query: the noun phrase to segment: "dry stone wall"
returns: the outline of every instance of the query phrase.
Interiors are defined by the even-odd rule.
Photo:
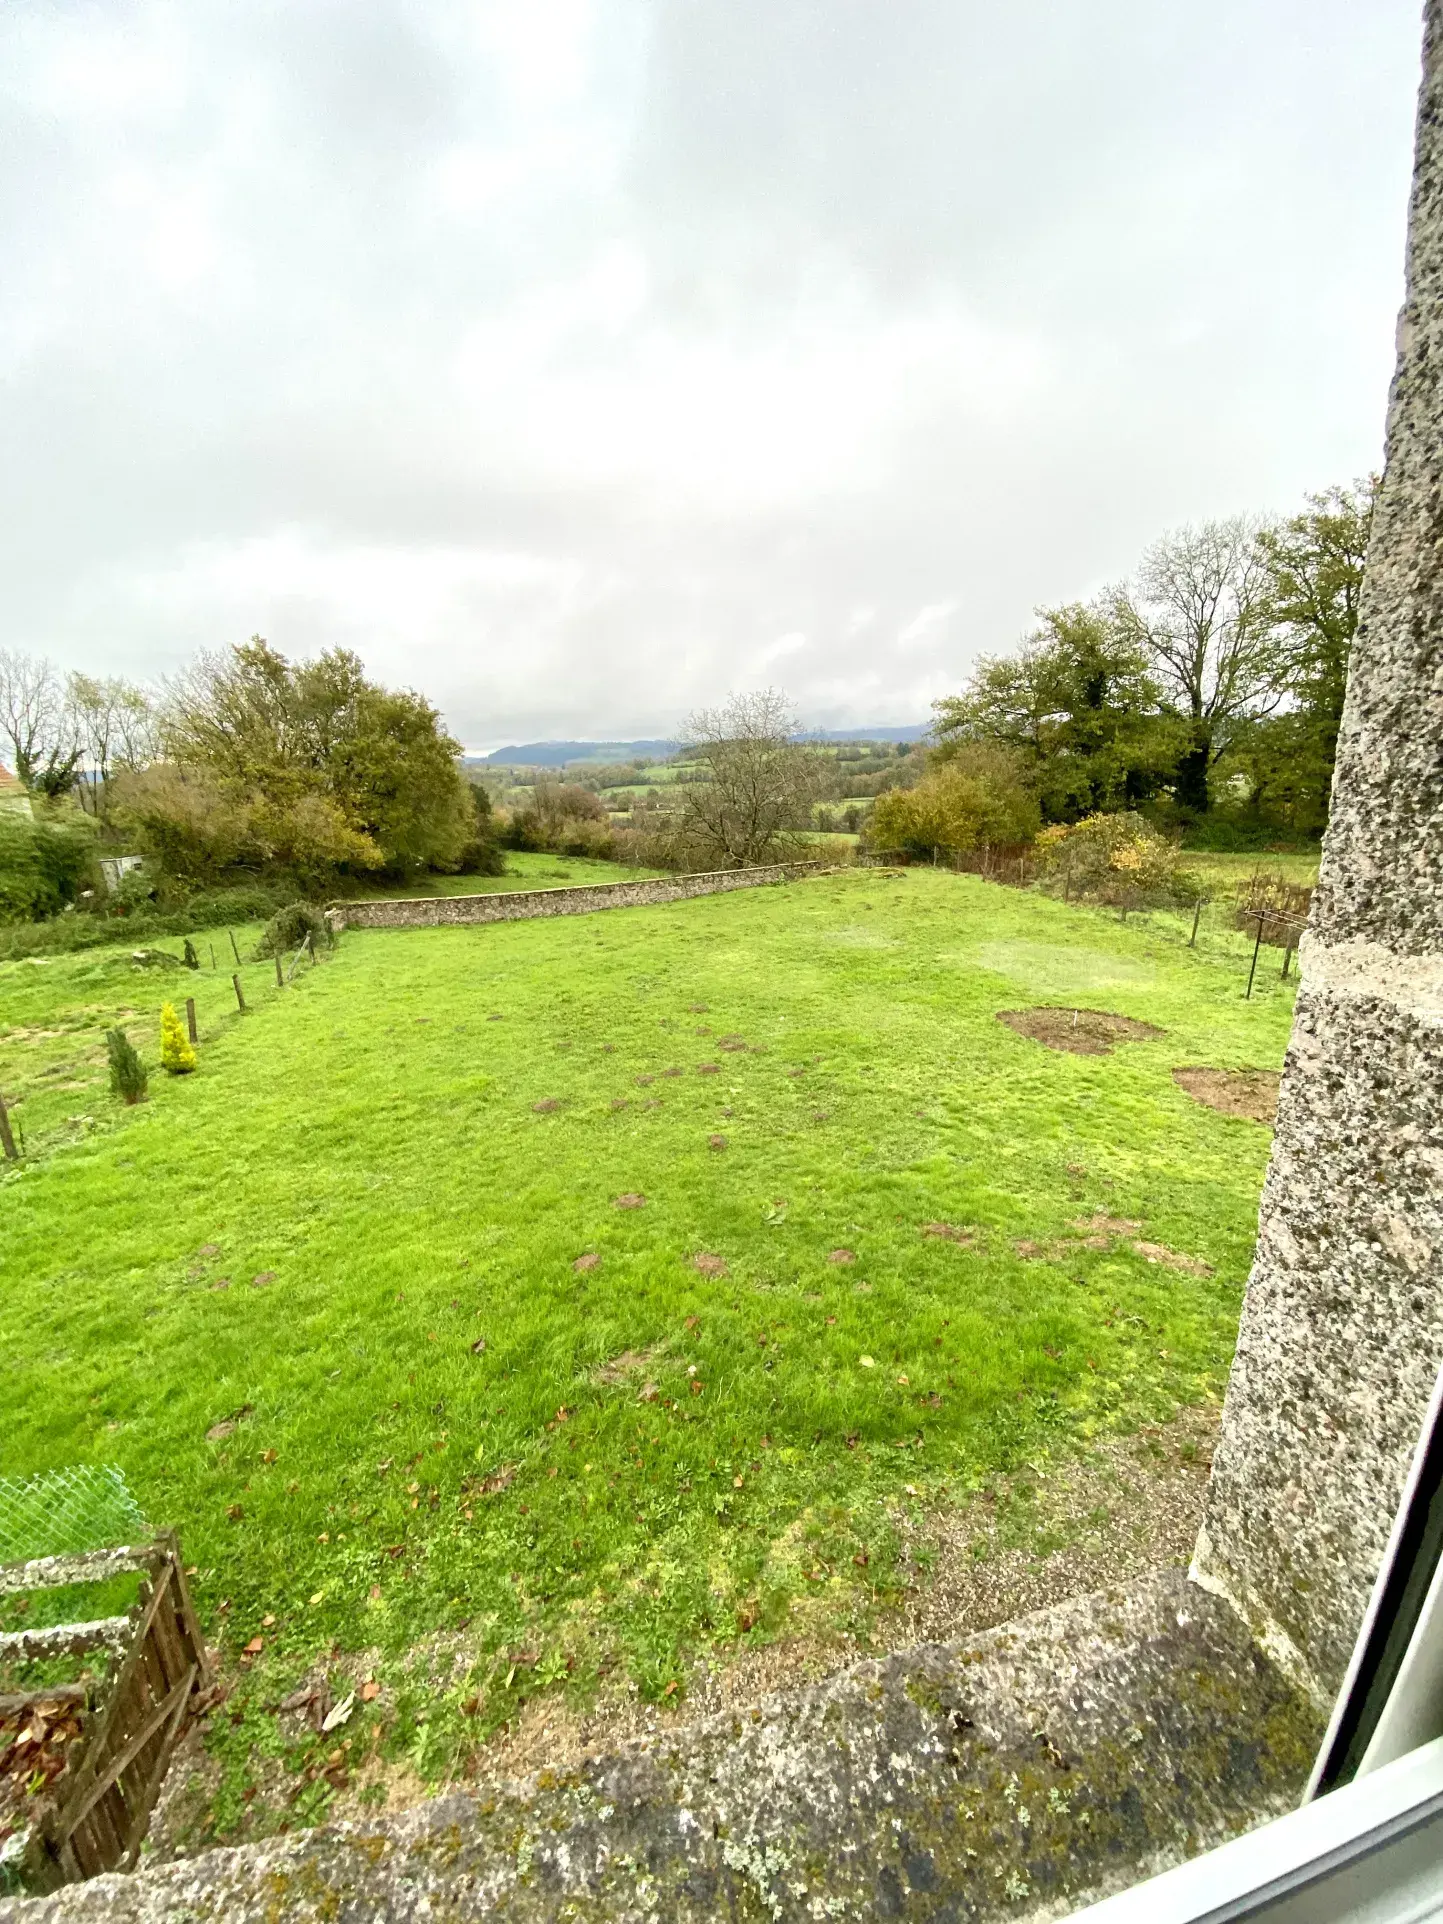
[[[672,876],[655,879],[533,890],[503,891],[442,897],[343,901],[330,904],[326,913],[336,928],[387,928],[468,925],[588,913],[606,909],[667,903],[705,895],[777,884],[818,872],[820,864],[804,863]]]

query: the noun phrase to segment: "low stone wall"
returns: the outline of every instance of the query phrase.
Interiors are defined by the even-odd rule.
[[[689,874],[634,881],[452,896],[335,902],[328,906],[327,915],[335,928],[387,928],[468,925],[577,914],[622,907],[660,904],[716,893],[781,883],[821,871],[819,863],[793,863],[746,869]]]
[[[714,1924],[715,1920],[858,1924],[899,1916],[918,1924],[997,1924],[1020,1917],[1053,1917],[1296,1805],[1322,1728],[1309,1703],[1255,1645],[1230,1607],[1170,1571],[967,1638],[861,1664],[824,1684],[764,1700],[748,1713],[724,1713],[483,1795],[460,1791],[368,1824],[339,1824],[71,1887],[46,1898],[0,1904],[0,1924],[313,1924],[327,1918],[401,1924],[420,1916],[517,1924]]]

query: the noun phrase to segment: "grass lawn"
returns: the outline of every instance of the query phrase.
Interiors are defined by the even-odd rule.
[[[596,859],[507,850],[505,875],[493,876],[428,874],[404,885],[355,883],[347,889],[348,899],[370,899],[380,897],[448,896],[583,885],[656,877],[663,872],[654,869],[624,866]]]
[[[1232,1351],[1269,1131],[1200,1106],[1171,1081],[1173,1066],[1279,1067],[1293,996],[1271,976],[1246,1003],[1237,968],[1032,894],[922,869],[853,872],[662,907],[477,928],[358,932],[282,991],[266,965],[247,965],[249,1014],[237,1014],[227,972],[140,971],[122,950],[0,964],[0,1085],[13,1095],[33,1156],[0,1177],[0,1474],[23,1474],[86,1460],[121,1464],[149,1517],[180,1528],[207,1632],[225,1647],[237,1688],[212,1740],[225,1774],[212,1806],[215,1832],[236,1835],[249,1773],[267,1749],[312,1772],[285,1821],[316,1814],[330,1793],[309,1739],[284,1740],[262,1711],[317,1659],[363,1657],[386,1691],[354,1712],[348,1737],[440,1779],[528,1697],[630,1678],[645,1697],[677,1702],[699,1652],[758,1643],[811,1622],[864,1630],[895,1592],[900,1518],[1009,1469],[1220,1396]],[[158,1001],[192,992],[199,1003],[200,1069],[124,1112],[103,1091],[99,1030],[122,1011],[152,1064]],[[1110,1009],[1165,1031],[1098,1057],[1053,1052],[995,1019],[1038,1003]]]

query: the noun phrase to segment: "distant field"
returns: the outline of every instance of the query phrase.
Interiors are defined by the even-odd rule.
[[[138,970],[122,949],[0,965],[0,1074],[32,1156],[0,1177],[0,1474],[92,1461],[121,1464],[150,1518],[180,1528],[207,1632],[223,1646],[234,1695],[211,1740],[220,1773],[207,1834],[239,1835],[316,1815],[330,1794],[311,1736],[283,1737],[268,1710],[317,1662],[384,1686],[351,1717],[347,1737],[434,1781],[533,1698],[580,1703],[603,1686],[675,1703],[706,1659],[804,1630],[860,1637],[922,1572],[907,1521],[1014,1470],[1222,1395],[1250,1253],[1269,1130],[1201,1106],[1171,1080],[1174,1066],[1277,1069],[1293,1001],[1273,970],[1245,1003],[1240,973],[1130,923],[948,873],[846,871],[783,887],[557,921],[345,935],[335,955],[278,991],[270,964],[245,965],[250,1014],[237,1015],[222,936],[214,972]],[[102,1027],[123,1021],[153,1064],[159,1000],[192,993],[199,1004],[200,1068],[127,1112],[103,1088]],[[1055,1052],[996,1019],[1038,1004],[1114,1011],[1162,1031],[1101,1056]],[[514,885],[581,877],[588,864],[519,857]]]
[[[350,884],[346,890],[349,899],[404,898],[494,893],[504,891],[581,885],[658,876],[664,871],[620,866],[611,862],[538,853],[507,851],[506,860],[507,873],[501,876],[428,875],[404,884]]]

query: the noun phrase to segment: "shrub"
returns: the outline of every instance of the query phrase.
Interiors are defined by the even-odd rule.
[[[75,902],[92,868],[95,830],[89,819],[70,809],[46,810],[34,818],[8,809],[0,812],[0,921],[33,922],[57,913]]]
[[[277,911],[269,920],[255,952],[257,959],[289,953],[301,946],[307,935],[311,936],[313,949],[334,945],[333,933],[323,914],[311,904],[303,901],[296,901]]]
[[[148,1087],[148,1075],[137,1052],[123,1029],[114,1028],[106,1032],[111,1092],[128,1105],[135,1105],[146,1098]]]
[[[1022,777],[1014,757],[1008,752],[983,744],[968,744],[933,767],[912,790],[896,789],[878,796],[865,833],[870,846],[881,851],[899,850],[915,854],[962,854],[984,846],[1016,846],[1028,844],[1037,832],[1040,817],[1037,799]]]
[[[1041,833],[1036,842],[1045,866],[1044,884],[1069,896],[1125,906],[1195,901],[1202,892],[1201,878],[1184,867],[1181,847],[1160,834],[1135,812],[1090,815],[1076,824],[1052,826]]]
[[[200,961],[192,940],[189,936],[185,936],[183,946],[183,959],[186,967],[195,970],[200,968]]]
[[[186,1035],[184,1027],[173,1005],[167,1002],[161,1009],[161,1065],[171,1075],[188,1074],[197,1067],[197,1056]]]

